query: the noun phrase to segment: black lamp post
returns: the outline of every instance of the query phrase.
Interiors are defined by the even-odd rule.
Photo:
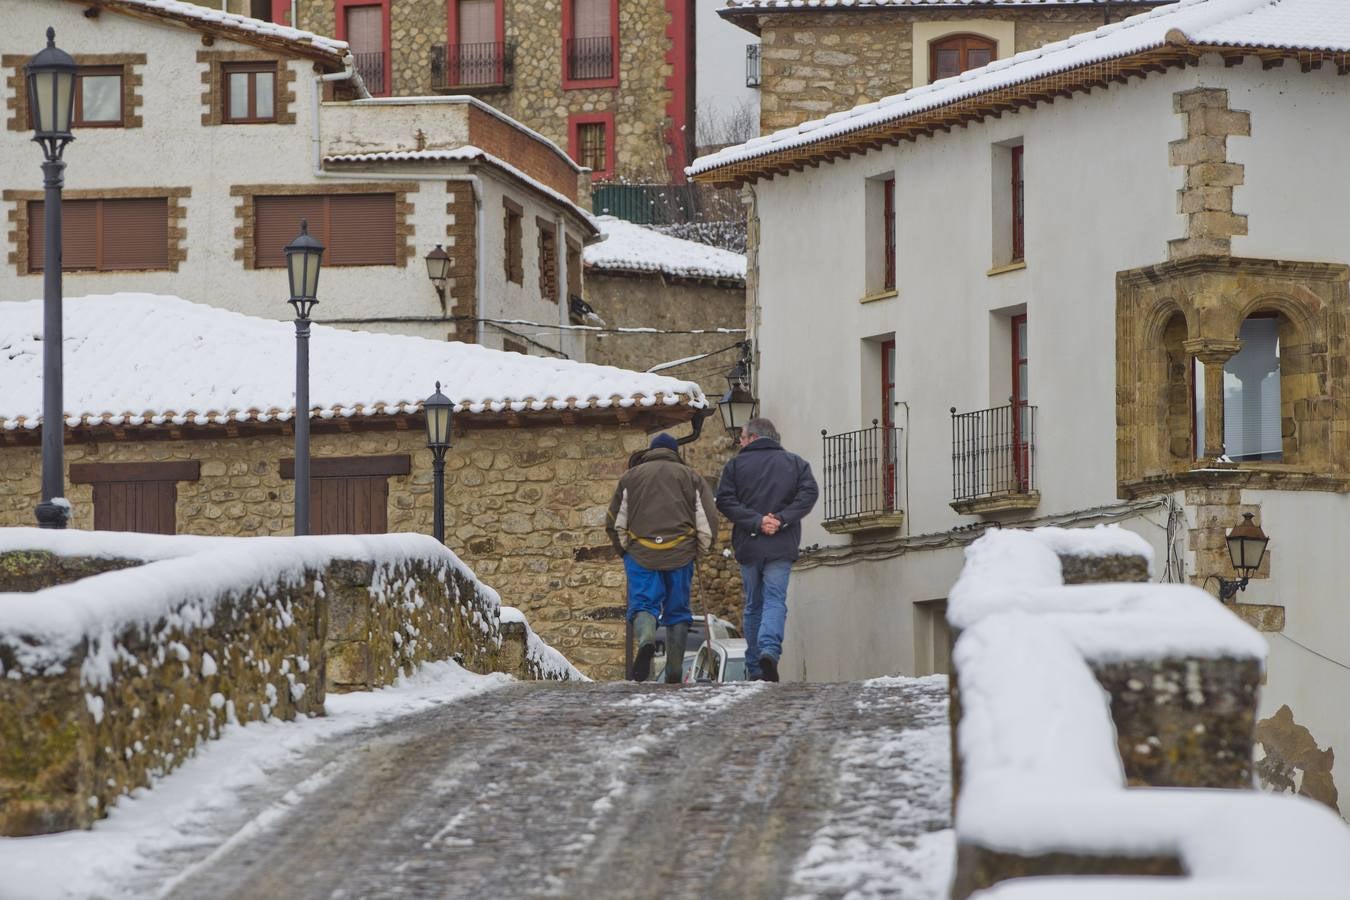
[[[1259,526],[1255,524],[1253,513],[1244,513],[1242,522],[1229,531],[1226,540],[1231,563],[1241,578],[1233,581],[1216,575],[1209,577],[1219,581],[1219,599],[1224,602],[1234,597],[1238,591],[1245,590],[1251,577],[1259,567],[1264,556],[1269,540]]]
[[[433,250],[429,252],[425,258],[429,278],[433,283],[444,310],[445,302],[445,291],[453,261],[449,255],[445,252],[441,244],[437,244]]]
[[[451,447],[453,412],[453,402],[441,393],[441,383],[436,381],[436,391],[424,401],[427,444],[433,455],[434,491],[434,508],[433,533],[437,541],[444,543],[444,472],[446,451]]]
[[[310,531],[309,360],[310,313],[317,302],[317,286],[324,246],[308,234],[307,220],[301,220],[301,232],[285,249],[290,288],[289,303],[294,307],[297,349],[295,402],[294,535],[308,535]]]
[[[733,439],[738,439],[746,423],[758,414],[758,400],[750,390],[750,346],[748,342],[741,342],[742,355],[727,375],[728,389],[718,403],[723,424]]]
[[[45,528],[65,528],[71,510],[64,496],[63,438],[64,434],[63,380],[62,273],[62,190],[64,182],[64,148],[75,138],[71,132],[77,68],[74,58],[54,45],[54,28],[47,28],[47,45],[26,65],[27,93],[34,130],[33,140],[41,146],[44,156],[44,262],[43,393],[41,502],[34,511],[39,525]]]

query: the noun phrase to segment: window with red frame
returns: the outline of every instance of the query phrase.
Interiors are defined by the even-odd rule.
[[[1025,259],[1024,216],[1023,146],[1011,147],[1011,216],[1012,238],[1012,259],[1015,263]]]
[[[565,78],[570,81],[607,81],[615,79],[617,40],[615,14],[616,4],[611,0],[564,0],[565,62]]]
[[[884,247],[885,259],[884,263],[885,269],[883,289],[888,290],[896,290],[896,241],[895,218],[895,178],[890,178],[885,180],[883,184],[884,196],[883,213]]]
[[[589,122],[576,125],[578,162],[583,166],[590,168],[593,173],[600,174],[608,171],[608,130],[605,122]]]

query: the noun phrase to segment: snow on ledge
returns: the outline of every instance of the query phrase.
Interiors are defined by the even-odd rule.
[[[545,676],[552,680],[565,680],[579,682],[592,681],[577,669],[562,653],[548,644],[534,632],[522,611],[515,607],[501,606],[499,610],[499,620],[502,625],[513,624],[523,625],[526,633],[526,659],[534,662]]]
[[[1148,560],[1151,568],[1154,555],[1152,546],[1139,535],[1117,525],[1098,525],[1091,528],[1044,527],[1035,529],[1032,533],[1059,556],[1088,557],[1123,556],[1139,556]]]
[[[588,246],[583,250],[585,267],[598,271],[643,272],[658,272],[675,277],[738,281],[744,283],[747,267],[745,255],[663,234],[654,230],[605,214],[595,219],[606,240]]]

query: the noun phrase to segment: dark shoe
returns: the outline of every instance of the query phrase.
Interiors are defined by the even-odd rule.
[[[779,682],[779,676],[777,662],[774,658],[767,656],[760,657],[761,680],[769,682]]]
[[[644,682],[650,677],[652,660],[655,652],[655,643],[646,643],[639,647],[634,659],[632,669],[632,677],[635,682]]]
[[[672,674],[667,672],[664,683],[677,685],[682,684],[682,678],[680,674]]]

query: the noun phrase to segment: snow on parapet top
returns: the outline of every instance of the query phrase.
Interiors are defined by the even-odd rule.
[[[1154,557],[1153,548],[1141,536],[1117,525],[1099,525],[1092,528],[1074,528],[1044,527],[1035,529],[1032,533],[1058,555],[1077,557],[1133,556],[1143,557],[1151,565]]]
[[[719,279],[744,281],[746,274],[746,256],[723,249],[662,234],[654,230],[607,215],[597,217],[597,223],[606,240],[587,246],[583,251],[585,265],[590,269],[635,272],[659,272],[677,277]]]
[[[117,4],[132,7],[139,7],[199,20],[205,24],[219,25],[264,36],[308,44],[340,56],[345,55],[349,47],[348,43],[284,25],[264,21],[250,17],[179,0],[117,0]]]
[[[1262,47],[1273,46],[1341,52],[1350,50],[1350,4],[1340,0],[1180,0],[1060,41],[1004,58],[955,76],[751,140],[695,160],[686,171],[694,175],[782,151],[802,147],[946,106],[952,103],[1047,76],[1161,47],[1174,30],[1197,44]]]
[[[218,424],[291,419],[294,405],[294,329],[292,323],[253,317],[168,296],[122,293],[65,300],[65,405],[68,425]],[[327,418],[417,412],[438,381],[458,412],[526,414],[563,409],[705,405],[706,400],[695,382],[562,359],[496,351],[478,345],[398,335],[355,332],[315,324],[311,339],[311,415]],[[0,303],[0,427],[36,429],[41,423],[42,301]]]

